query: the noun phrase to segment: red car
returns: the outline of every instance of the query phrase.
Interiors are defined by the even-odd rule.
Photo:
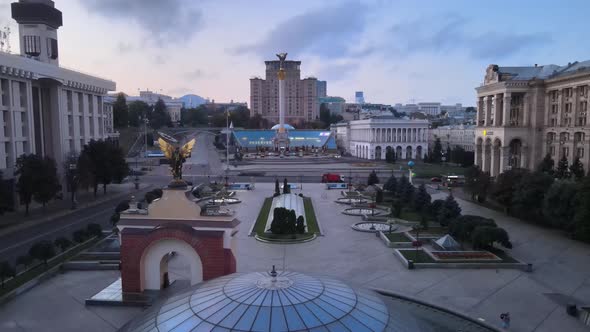
[[[442,179],[438,177],[433,177],[432,179],[431,177],[431,182],[438,182],[438,183],[442,182]]]

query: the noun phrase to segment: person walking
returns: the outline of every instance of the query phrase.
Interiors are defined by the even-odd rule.
[[[501,321],[502,319],[502,325],[503,329],[507,330],[510,326],[510,316],[509,312],[505,312],[507,313],[502,313],[500,316]]]

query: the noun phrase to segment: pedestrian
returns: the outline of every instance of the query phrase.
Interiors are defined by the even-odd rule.
[[[507,330],[510,326],[510,316],[509,312],[505,312],[507,313],[503,313],[500,315],[500,319],[502,320],[502,327]]]

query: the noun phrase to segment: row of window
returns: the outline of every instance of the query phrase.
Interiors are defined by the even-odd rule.
[[[562,147],[561,150],[560,158],[564,156],[567,158],[571,157],[570,156],[570,151],[569,147]],[[581,158],[585,157],[584,156],[584,149],[583,147],[580,147],[576,148],[575,153],[576,153],[574,157]],[[549,149],[549,153],[552,157],[556,157],[556,152],[557,150],[555,146],[550,146]]]

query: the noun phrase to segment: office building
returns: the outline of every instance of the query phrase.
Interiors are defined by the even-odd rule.
[[[329,109],[331,114],[336,114],[340,115],[344,112],[346,103],[345,104],[345,99],[341,97],[331,96],[327,96],[329,97],[321,97],[317,99],[319,99],[320,107],[322,103],[323,104]]]
[[[590,164],[590,129],[588,117],[588,110],[590,79],[590,61],[568,63],[562,66],[552,65],[520,67],[503,67],[493,64],[487,67],[483,84],[476,87],[478,102],[475,147],[475,163],[494,177],[507,169],[518,168],[534,169],[547,153],[552,157],[556,165],[561,158],[565,156],[570,164],[578,156],[587,171]]]
[[[355,94],[355,103],[360,104],[364,104],[365,102],[364,95],[363,91],[356,91]]]
[[[106,92],[116,90],[115,82],[105,79],[60,67],[57,30],[62,26],[62,13],[54,7],[53,1],[33,0],[23,1],[12,3],[12,17],[19,23],[20,54],[0,53],[0,169],[6,177],[12,177],[16,160],[20,155],[33,153],[43,156],[48,156],[56,160],[59,172],[63,171],[61,166],[66,155],[72,151],[81,151],[82,147],[91,140],[105,139],[118,136],[112,130],[112,113],[103,101]]]
[[[429,129],[429,146],[432,148],[436,139],[440,139],[442,148],[446,150],[448,148],[453,149],[457,147],[463,148],[466,151],[474,152],[475,130],[475,125],[448,125]]]
[[[284,62],[285,80],[285,122],[295,126],[300,123],[305,122],[310,122],[319,117],[319,111],[317,79],[312,77],[301,79],[301,61],[288,60]],[[280,60],[273,60],[271,61],[265,61],[266,71],[265,78],[255,77],[250,79],[250,107],[251,116],[258,114],[272,123],[279,123],[279,87],[278,76]]]
[[[318,80],[317,83],[317,94],[318,98],[328,97],[327,96],[327,82]]]

